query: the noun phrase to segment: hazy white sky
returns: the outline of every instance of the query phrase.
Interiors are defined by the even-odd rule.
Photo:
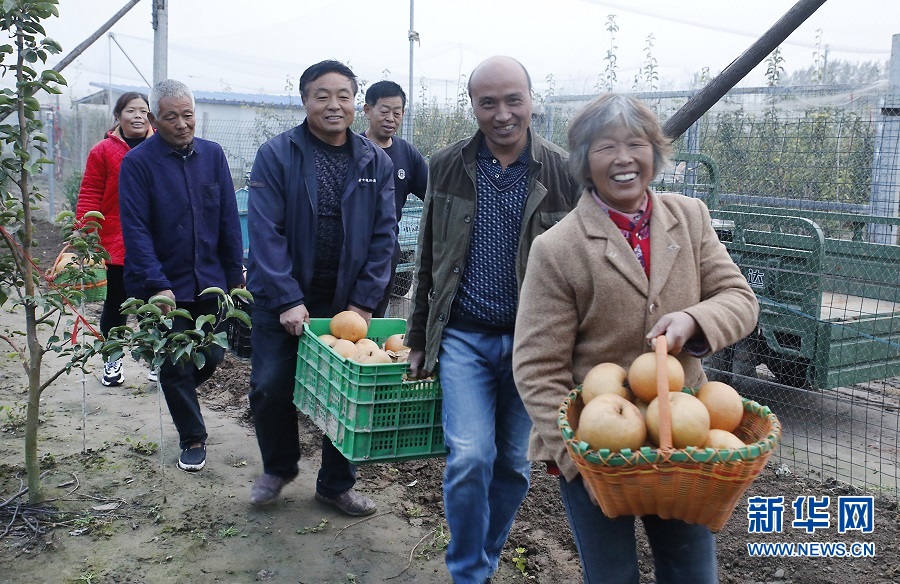
[[[660,80],[669,87],[684,87],[693,74],[708,66],[713,75],[722,70],[796,3],[792,0],[725,1],[721,0],[414,0],[414,26],[422,43],[414,48],[414,95],[419,95],[424,77],[431,96],[455,100],[458,80],[483,59],[497,53],[516,57],[529,69],[537,91],[546,91],[548,74],[553,76],[556,94],[593,93],[611,41],[606,25],[608,15],[615,14],[619,88],[627,91],[643,59],[647,36],[654,35],[652,55],[657,61]],[[253,93],[284,93],[306,66],[328,57],[349,63],[360,78],[370,82],[387,77],[408,87],[410,0],[329,1],[251,0],[169,0],[169,76],[183,81],[195,89]],[[787,71],[812,65],[819,33],[830,59],[886,61],[890,55],[892,35],[900,33],[900,4],[895,0],[829,0],[781,46]],[[93,92],[90,81],[144,86],[144,81],[119,48],[104,36],[64,71],[75,99]],[[46,22],[47,34],[62,44],[64,56],[125,4],[127,0],[59,0],[60,17]],[[111,31],[146,79],[152,80],[153,31],[151,27],[151,0],[142,0]],[[758,68],[743,85],[764,85],[763,72]]]

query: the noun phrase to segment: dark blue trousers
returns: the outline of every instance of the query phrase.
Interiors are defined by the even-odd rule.
[[[280,323],[278,314],[254,308],[252,312],[251,345],[252,349],[249,399],[265,473],[288,479],[294,478],[298,473],[298,462],[300,458],[298,416],[293,400],[297,359],[298,338],[290,334]],[[324,496],[333,497],[355,486],[356,468],[335,447],[327,436],[323,435],[321,463],[315,491]],[[335,313],[328,302],[317,303],[308,297],[306,305],[311,317],[320,318],[332,317]]]
[[[206,442],[207,434],[196,391],[197,387],[212,376],[216,368],[224,359],[224,348],[216,346],[204,351],[206,359],[203,368],[197,368],[192,361],[176,364],[167,359],[160,368],[159,374],[161,386],[171,415],[179,435],[180,447],[183,449],[196,442]],[[202,314],[218,314],[218,302],[216,298],[189,303],[178,303],[178,307],[189,311],[194,319]],[[171,333],[181,332],[194,327],[194,323],[185,318],[175,316]]]

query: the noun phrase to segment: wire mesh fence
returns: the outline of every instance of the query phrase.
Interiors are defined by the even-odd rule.
[[[900,473],[897,468],[900,398],[900,246],[898,242],[900,195],[900,119],[881,106],[883,97],[870,92],[842,93],[817,91],[808,101],[796,89],[763,98],[755,107],[730,105],[708,113],[676,144],[682,152],[704,153],[680,155],[671,169],[660,178],[657,188],[704,198],[711,208],[717,232],[757,295],[761,308],[757,329],[750,337],[705,361],[710,376],[733,384],[744,394],[769,405],[781,418],[786,432],[778,456],[784,469],[824,479],[838,480],[869,490],[900,494]]]

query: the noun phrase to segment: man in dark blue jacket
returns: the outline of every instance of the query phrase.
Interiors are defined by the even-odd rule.
[[[223,150],[218,144],[194,137],[194,98],[189,88],[176,80],[165,80],[154,86],[149,95],[150,120],[157,132],[126,155],[121,164],[119,179],[119,195],[122,230],[125,246],[124,279],[127,294],[146,300],[156,295],[169,297],[194,317],[219,313],[218,299],[199,296],[208,287],[231,288],[243,285],[241,232],[231,176]],[[211,376],[224,357],[223,348],[213,347],[206,355],[204,367],[198,369],[193,362],[176,365],[167,360],[160,368],[159,380],[180,439],[179,469],[198,472],[205,464],[207,434],[195,389]],[[173,322],[173,332],[181,332],[195,325],[188,320],[177,316]],[[162,313],[168,313],[172,307],[160,303]]]
[[[426,193],[428,168],[424,157],[413,145],[396,135],[404,114],[406,103],[406,95],[401,86],[393,81],[383,80],[375,83],[368,88],[365,96],[364,113],[369,122],[369,126],[362,134],[387,152],[393,164],[397,221],[401,220],[404,205],[409,194],[413,194],[423,201]],[[384,317],[393,294],[404,296],[412,284],[412,272],[406,272],[396,278],[395,271],[403,256],[403,262],[415,262],[414,249],[402,252],[398,241],[392,260],[391,278],[385,296],[376,309],[375,317]]]
[[[252,358],[250,403],[265,472],[255,480],[249,501],[259,506],[276,500],[284,485],[298,475],[299,443],[297,413],[292,400],[299,334],[310,317],[330,317],[343,310],[356,311],[368,321],[384,294],[389,280],[396,235],[393,167],[387,155],[378,147],[349,129],[354,117],[355,96],[359,88],[354,73],[338,61],[323,61],[306,69],[298,82],[307,117],[303,123],[261,145],[250,174],[248,209],[249,256],[248,287],[254,296],[251,336]],[[355,517],[375,512],[375,502],[355,491],[355,467],[323,436],[321,465],[316,486],[316,499]]]

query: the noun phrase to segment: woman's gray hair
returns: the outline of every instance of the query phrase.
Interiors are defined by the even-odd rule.
[[[191,107],[195,108],[195,101],[192,91],[182,82],[172,79],[167,79],[157,83],[151,90],[149,94],[149,101],[150,111],[155,117],[159,117],[159,100],[165,98],[174,99],[189,98],[191,103]]]
[[[606,93],[596,98],[576,114],[569,124],[568,129],[569,163],[573,176],[588,188],[593,188],[589,162],[590,148],[595,141],[609,135],[617,129],[623,127],[634,134],[649,141],[652,145],[654,156],[653,170],[655,178],[667,164],[672,151],[671,140],[664,134],[657,115],[641,101],[631,96],[614,93]]]

